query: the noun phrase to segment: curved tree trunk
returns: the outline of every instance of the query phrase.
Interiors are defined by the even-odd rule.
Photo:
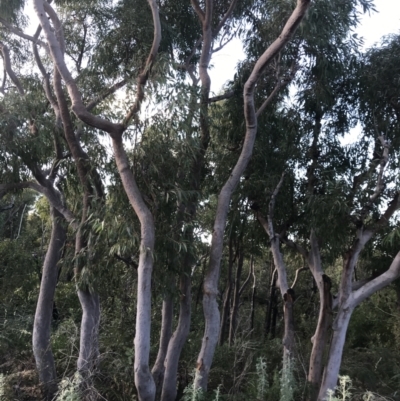
[[[180,355],[189,333],[191,320],[191,275],[183,273],[180,279],[180,291],[181,295],[179,319],[177,327],[169,343],[167,354],[165,360],[165,374],[161,398],[162,401],[175,401],[177,393],[176,379]]]
[[[63,248],[66,238],[66,230],[62,223],[62,216],[55,208],[51,206],[50,211],[52,222],[52,229],[50,241],[44,262],[39,295],[34,321],[33,330],[33,351],[39,376],[39,380],[43,387],[45,399],[50,401],[57,390],[56,373],[54,359],[50,344],[51,326],[53,314],[54,297],[56,285],[58,280],[58,263],[61,257]]]
[[[42,27],[49,50],[50,55],[65,83],[72,103],[71,109],[79,119],[90,126],[109,133],[112,139],[117,167],[127,196],[140,221],[141,229],[141,236],[138,272],[138,286],[134,366],[135,374],[135,383],[140,401],[153,401],[155,394],[155,385],[149,367],[150,336],[151,318],[151,278],[153,266],[153,259],[155,236],[155,231],[153,217],[143,199],[129,164],[122,140],[122,135],[132,118],[140,111],[140,107],[144,97],[144,88],[147,82],[152,65],[156,57],[161,39],[161,25],[159,17],[158,6],[156,0],[147,0],[152,12],[154,28],[153,42],[142,73],[138,75],[136,99],[122,123],[115,123],[93,114],[84,105],[80,91],[68,68],[63,56],[63,44],[55,37],[62,34],[62,28],[53,30],[48,19],[47,14],[54,20],[55,13],[50,4],[43,0],[33,0],[35,11]]]
[[[268,65],[291,38],[293,34],[304,17],[306,12],[310,5],[311,0],[298,0],[296,8],[285,25],[281,34],[268,48],[256,63],[244,88],[244,107],[246,122],[246,133],[241,153],[237,162],[218,197],[217,209],[212,236],[209,267],[204,280],[203,293],[203,308],[205,319],[205,329],[202,341],[202,345],[197,360],[194,387],[207,391],[208,377],[218,339],[220,320],[219,310],[217,301],[218,291],[218,285],[223,247],[223,239],[228,211],[232,193],[236,188],[242,175],[250,160],[253,150],[257,129],[257,119],[254,101],[254,93],[256,84]]]
[[[138,268],[138,277],[136,327],[136,333],[134,342],[135,350],[135,360],[134,364],[135,382],[140,401],[153,401],[155,397],[155,384],[149,368],[150,339],[151,327],[151,279],[153,267],[153,258],[155,238],[155,229],[153,217],[143,199],[132,172],[129,163],[121,138],[118,137],[113,139],[113,145],[115,158],[117,166],[126,194],[140,221],[141,227],[141,235],[140,252]]]

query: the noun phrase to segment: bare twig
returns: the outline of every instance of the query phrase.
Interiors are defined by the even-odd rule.
[[[254,270],[254,260],[252,255],[251,257],[250,265],[249,267],[249,271],[248,275],[246,279],[242,285],[239,290],[239,297],[241,296],[244,290],[248,284],[250,280]]]
[[[297,269],[295,274],[295,278],[291,286],[292,290],[294,288],[298,280],[299,274],[300,272],[308,270],[308,268],[307,267],[303,267],[298,269]]]
[[[109,96],[113,94],[119,89],[123,87],[127,82],[127,80],[126,79],[122,79],[122,80],[116,83],[107,89],[101,94],[99,95],[88,104],[86,108],[88,111],[92,111],[100,102],[104,100]]]
[[[291,71],[288,77],[284,78],[280,76],[280,67],[278,64],[277,75],[277,79],[278,81],[270,95],[267,98],[256,112],[256,116],[259,117],[261,114],[272,101],[276,95],[279,91],[281,89],[288,85],[293,79],[295,75],[297,70],[296,65],[297,67],[296,63],[292,63]]]

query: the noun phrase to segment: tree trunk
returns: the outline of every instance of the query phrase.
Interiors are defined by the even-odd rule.
[[[294,299],[294,292],[292,289],[288,289],[288,291],[284,294],[283,298],[284,302],[284,327],[283,347],[284,349],[283,360],[284,366],[288,360],[293,358],[295,345],[294,326],[294,315],[293,311]]]
[[[225,336],[227,328],[229,314],[230,310],[232,289],[232,273],[234,260],[233,249],[233,239],[231,234],[229,242],[229,254],[228,269],[228,273],[227,286],[224,294],[224,298],[222,310],[221,326],[220,330],[219,341],[218,343],[221,347],[225,341]]]
[[[360,235],[355,244],[345,257],[340,290],[339,303],[339,311],[333,325],[333,336],[327,364],[322,381],[321,387],[319,392],[318,401],[324,401],[327,395],[327,391],[335,388],[339,373],[348,325],[352,314],[355,308],[363,301],[381,289],[387,286],[400,276],[400,252],[397,253],[388,270],[372,280],[368,282],[356,290],[352,291],[351,277],[360,251],[371,237],[370,232],[364,232],[364,235]]]
[[[237,162],[230,174],[219,195],[212,236],[209,267],[204,280],[203,308],[205,321],[205,328],[200,352],[197,359],[196,373],[194,387],[207,390],[208,375],[210,370],[219,333],[220,318],[217,300],[220,269],[224,239],[225,224],[233,191],[236,189],[240,179],[250,160],[252,154],[257,132],[257,117],[254,102],[254,93],[257,82],[263,74],[267,66],[279,53],[290,39],[304,17],[311,3],[311,0],[298,0],[296,7],[279,36],[268,48],[257,61],[244,87],[243,93],[244,103],[244,111],[246,122],[246,132],[241,153]],[[206,10],[207,14],[213,10]]]
[[[151,330],[151,279],[153,267],[153,258],[155,238],[155,229],[153,216],[144,201],[133,174],[122,142],[122,138],[118,137],[113,138],[113,146],[116,163],[126,194],[140,221],[141,233],[140,254],[138,268],[137,310],[136,319],[136,333],[134,342],[135,350],[135,360],[134,364],[135,378],[135,383],[140,401],[153,401],[155,396],[155,384],[149,368],[150,336]]]
[[[338,377],[340,368],[348,325],[353,311],[353,309],[348,307],[340,309],[333,325],[333,335],[327,365],[325,369],[318,397],[318,401],[325,401],[328,389],[334,390],[337,384]]]
[[[272,313],[275,307],[276,310],[276,305],[277,301],[276,296],[276,289],[277,273],[276,268],[275,268],[272,273],[271,278],[270,289],[270,293],[268,305],[266,314],[265,329],[265,339],[267,339],[269,334],[270,334],[272,327]]]
[[[78,289],[78,295],[82,309],[82,315],[80,333],[80,344],[79,355],[77,365],[79,372],[86,378],[93,374],[99,357],[99,350],[98,337],[100,318],[100,303],[98,295],[96,293],[92,293],[89,289]]]
[[[329,277],[324,274],[321,278],[322,286],[318,285],[320,296],[320,302],[319,317],[316,331],[312,339],[313,345],[310,360],[308,376],[309,390],[309,399],[312,401],[316,401],[321,382],[323,370],[323,358],[325,349],[328,343],[329,328],[332,320],[332,305],[331,284]]]
[[[253,278],[252,292],[251,299],[251,313],[250,326],[250,330],[253,331],[254,329],[254,325],[255,307],[256,287],[256,276],[255,272],[254,263],[252,259],[251,270]]]
[[[112,138],[116,163],[123,185],[124,189],[133,208],[140,221],[141,231],[140,253],[138,271],[138,288],[135,345],[135,383],[140,401],[153,401],[155,394],[155,385],[149,367],[150,336],[151,320],[151,279],[153,264],[155,233],[153,216],[144,201],[132,172],[122,141],[122,135],[131,120],[140,110],[140,106],[144,98],[144,89],[153,63],[156,57],[161,39],[161,27],[157,3],[155,0],[147,0],[152,12],[154,27],[153,42],[144,69],[138,77],[136,100],[128,112],[123,123],[116,123],[92,114],[84,105],[80,91],[65,62],[63,52],[63,43],[57,39],[63,34],[62,27],[58,27],[57,15],[49,3],[42,0],[33,0],[34,8],[38,17],[49,47],[49,53],[65,83],[72,102],[71,109],[79,119],[90,126],[109,133]],[[52,29],[47,14],[52,20],[53,24],[57,29]],[[90,303],[95,307],[95,302]]]
[[[229,341],[229,346],[232,346],[233,344],[236,332],[238,315],[239,308],[240,292],[240,284],[243,266],[244,258],[243,250],[239,250],[239,257],[238,262],[235,279],[234,292],[233,304],[231,310],[230,320]]]
[[[50,344],[51,326],[53,313],[54,297],[58,276],[58,263],[61,257],[63,248],[66,238],[66,230],[61,221],[62,216],[54,207],[50,207],[50,213],[52,221],[52,229],[50,241],[44,262],[39,296],[34,320],[33,331],[33,351],[39,376],[39,380],[43,387],[45,399],[52,400],[57,389],[56,374],[54,359]]]
[[[162,401],[175,401],[177,393],[177,389],[176,382],[178,366],[181,352],[184,345],[190,329],[191,315],[191,275],[184,272],[181,277],[180,282],[180,289],[181,295],[179,319],[177,327],[169,343],[167,354],[165,360],[165,373],[161,398]]]
[[[159,349],[156,360],[152,369],[152,373],[156,388],[156,400],[160,399],[164,379],[165,367],[165,361],[167,353],[168,347],[171,337],[172,333],[173,311],[173,296],[171,293],[167,293],[164,298],[162,308],[162,324],[160,336],[160,340]]]

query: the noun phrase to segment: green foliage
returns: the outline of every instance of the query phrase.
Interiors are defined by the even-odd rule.
[[[339,384],[336,389],[336,392],[331,390],[328,391],[328,396],[327,401],[343,401],[355,399],[354,398],[351,391],[355,388],[352,387],[352,381],[349,376],[339,376]],[[389,399],[378,394],[368,391],[366,391],[359,397],[356,398],[363,401],[388,401]]]
[[[25,4],[25,0],[1,0],[0,3],[0,16],[5,19],[9,21],[15,22],[18,18]]]
[[[194,383],[194,381],[190,386],[186,387],[184,391],[184,396],[183,400],[186,401],[202,401],[205,399],[205,395],[202,389],[200,388],[195,388]]]
[[[281,371],[280,384],[280,401],[294,401],[294,397],[296,386],[294,375],[294,359],[289,355],[283,363],[283,367]]]
[[[268,386],[269,386],[267,374],[267,364],[263,357],[261,357],[257,359],[256,369],[257,379],[257,400],[264,400],[267,393]]]
[[[336,396],[333,394],[336,393],[332,390],[328,390],[328,401],[345,401],[350,399],[351,397],[351,392],[352,386],[350,377],[346,376],[340,376],[339,379],[339,386],[337,387]]]
[[[57,396],[56,401],[81,401],[82,395],[79,388],[81,379],[77,372],[72,379],[66,378],[62,379],[59,388],[60,388]]]

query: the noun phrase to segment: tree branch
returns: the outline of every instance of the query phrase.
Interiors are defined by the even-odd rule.
[[[360,213],[362,222],[369,211],[371,206],[379,197],[382,193],[385,187],[384,181],[383,177],[385,168],[388,162],[389,156],[389,143],[385,140],[383,136],[379,136],[378,138],[380,141],[383,148],[383,152],[380,158],[379,163],[379,170],[375,188],[374,193],[370,196],[369,200],[363,207]],[[375,168],[376,164],[372,162],[369,170],[372,171],[372,168]],[[353,187],[354,188],[357,182],[355,177]],[[362,177],[359,178],[360,182],[363,177]]]
[[[250,280],[254,270],[254,266],[253,255],[251,258],[250,264],[249,273],[246,279],[242,285],[239,290],[239,297],[241,296],[244,290],[248,284]]]
[[[237,0],[232,0],[229,7],[227,11],[217,26],[213,32],[213,37],[216,37],[221,29],[229,18],[230,18],[235,7],[237,3]]]
[[[269,203],[268,216],[268,224],[270,236],[271,238],[275,236],[275,234],[273,224],[273,218],[276,199],[277,196],[283,184],[285,173],[282,173],[282,175],[279,182],[272,195]]]
[[[209,98],[208,101],[208,103],[212,103],[217,102],[223,100],[232,98],[235,94],[235,92],[233,91],[229,91],[222,95],[217,96]]]
[[[308,270],[308,268],[307,267],[304,267],[297,269],[295,274],[295,278],[290,288],[294,288],[298,280],[299,274],[300,272]]]
[[[309,255],[306,249],[300,245],[296,242],[287,238],[288,237],[280,236],[280,240],[286,245],[292,249],[297,252],[301,255],[307,260]]]
[[[123,262],[128,266],[132,266],[133,267],[137,270],[138,268],[138,264],[136,263],[130,258],[123,257],[119,255],[116,253],[114,253],[114,257],[119,260]]]
[[[133,117],[140,111],[141,104],[144,98],[144,87],[146,84],[153,64],[157,55],[161,39],[161,25],[159,15],[158,6],[156,0],[147,0],[151,8],[152,12],[154,28],[154,34],[152,46],[143,71],[137,78],[137,91],[136,98],[135,102],[131,108],[128,112],[124,120],[123,125],[125,129]]]
[[[92,111],[98,104],[104,100],[109,96],[113,94],[119,89],[123,87],[127,82],[127,80],[126,79],[122,79],[122,80],[116,83],[107,89],[101,94],[99,95],[89,103],[86,107],[87,111]]]
[[[400,252],[398,252],[391,264],[388,270],[370,281],[354,292],[350,302],[351,302],[353,307],[355,307],[361,303],[364,300],[372,295],[379,290],[387,286],[388,285],[400,276]]]
[[[44,85],[43,85],[46,97],[50,103],[54,111],[56,116],[56,119],[59,123],[60,119],[60,113],[58,105],[56,100],[52,93],[51,88],[50,82],[49,75],[45,69],[42,62],[38,51],[37,46],[34,42],[31,48],[33,48],[33,52],[36,63],[42,75],[44,81]]]
[[[24,96],[25,94],[24,90],[19,80],[15,74],[13,70],[11,65],[11,61],[8,48],[4,43],[0,41],[0,51],[2,55],[6,70],[8,75],[17,88],[18,91],[21,96]]]
[[[386,225],[395,212],[400,209],[400,193],[398,192],[397,192],[392,200],[386,210],[377,222],[377,226],[378,228]]]
[[[193,8],[197,14],[202,24],[204,23],[205,19],[205,14],[201,7],[200,6],[197,0],[191,0],[191,3]]]
[[[256,113],[256,117],[259,117],[264,110],[265,110],[268,105],[272,103],[272,101],[277,93],[278,93],[282,86],[281,82],[279,81],[276,85],[273,90],[270,94],[257,111]]]
[[[288,85],[293,79],[297,71],[295,62],[293,63],[289,77],[283,78],[279,76],[279,70],[278,73],[278,81],[273,90],[257,111],[256,114],[257,119],[270,103],[271,104],[273,99],[280,90]]]
[[[46,15],[45,8],[56,27],[61,25],[54,11],[50,5],[42,0],[34,0],[34,7],[49,46],[49,50],[52,58],[66,85],[72,102],[72,109],[79,119],[91,126],[102,130],[109,133],[112,136],[121,136],[125,129],[125,127],[121,124],[117,124],[92,114],[88,112],[83,103],[80,92],[65,62],[63,52],[63,46],[58,41],[51,27]]]
[[[34,43],[38,44],[42,46],[47,50],[48,48],[46,44],[33,36],[33,37],[24,33],[18,28],[14,27],[7,22],[7,21],[0,17],[0,23],[11,32],[20,37],[24,39],[26,39]]]
[[[5,92],[5,86],[7,79],[7,73],[5,63],[3,65],[3,80],[2,85],[0,89],[0,92],[4,94]]]

